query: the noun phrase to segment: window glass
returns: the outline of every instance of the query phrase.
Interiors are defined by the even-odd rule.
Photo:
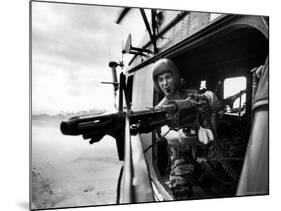
[[[245,110],[246,96],[246,77],[234,77],[232,78],[228,78],[224,80],[224,90],[223,94],[225,102],[226,102],[226,106],[225,110],[228,112],[233,113],[238,113]]]

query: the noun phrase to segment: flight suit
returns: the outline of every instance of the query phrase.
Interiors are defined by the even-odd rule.
[[[190,124],[187,128],[182,129],[178,131],[173,130],[169,130],[172,128],[164,127],[163,126],[161,134],[168,130],[170,131],[166,137],[168,143],[168,147],[170,159],[169,186],[174,195],[177,200],[184,199],[188,199],[193,193],[192,185],[194,184],[195,169],[197,165],[194,158],[196,149],[196,146],[198,142],[197,133],[201,126],[205,128],[211,128],[211,123],[207,117],[210,113],[214,112],[221,106],[215,94],[210,91],[206,91],[203,95],[198,95],[198,92],[195,90],[183,90],[181,94],[180,98],[189,100],[198,106],[196,117]],[[167,98],[164,98],[157,106],[165,105],[169,102]],[[181,100],[179,99],[172,99],[175,100]]]

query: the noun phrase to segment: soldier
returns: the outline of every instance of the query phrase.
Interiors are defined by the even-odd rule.
[[[202,111],[198,116],[198,118],[190,124],[190,127],[182,129],[178,131],[172,130],[166,126],[161,128],[161,134],[168,134],[164,137],[167,137],[170,160],[169,185],[176,199],[187,199],[192,196],[193,191],[192,187],[195,170],[194,152],[198,141],[203,144],[207,144],[215,139],[209,126],[210,122],[206,121],[204,110],[209,109],[211,113],[216,111],[220,107],[220,103],[214,93],[210,91],[206,91],[203,95],[198,94],[198,91],[189,89],[186,90],[182,89],[182,81],[179,74],[179,70],[172,60],[168,59],[160,59],[155,64],[153,70],[153,79],[156,90],[163,93],[164,97],[160,103],[156,107],[160,107],[167,104],[171,100],[181,100],[186,99],[203,108],[198,109]]]

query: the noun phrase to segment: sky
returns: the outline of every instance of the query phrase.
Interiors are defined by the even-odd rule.
[[[130,11],[124,20],[120,25],[115,23],[122,8],[118,7],[110,7],[90,5],[80,5],[56,3],[36,2],[32,2],[31,18],[32,42],[32,114],[39,114],[43,113],[52,114],[56,114],[62,111],[67,112],[75,112],[83,110],[96,109],[104,109],[110,111],[114,110],[113,86],[100,83],[112,81],[111,71],[107,64],[113,60],[118,62],[122,60],[122,43],[124,44],[129,33],[132,33],[132,44],[137,45],[145,31],[145,28],[139,12],[135,9]],[[130,56],[124,55],[124,62],[128,61]]]

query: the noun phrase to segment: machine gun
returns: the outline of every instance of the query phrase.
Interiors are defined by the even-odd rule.
[[[65,135],[82,135],[84,139],[90,139],[90,144],[100,141],[105,135],[109,135],[115,138],[116,141],[119,159],[123,161],[124,153],[124,145],[125,123],[125,119],[129,118],[130,130],[131,135],[151,132],[162,126],[167,125],[171,128],[178,129],[185,127],[195,120],[197,107],[195,104],[190,101],[180,100],[175,101],[170,101],[168,105],[163,106],[160,108],[156,108],[138,111],[131,111],[125,112],[121,111],[114,113],[98,115],[85,115],[72,117],[67,120],[62,122],[60,126],[61,132]]]

